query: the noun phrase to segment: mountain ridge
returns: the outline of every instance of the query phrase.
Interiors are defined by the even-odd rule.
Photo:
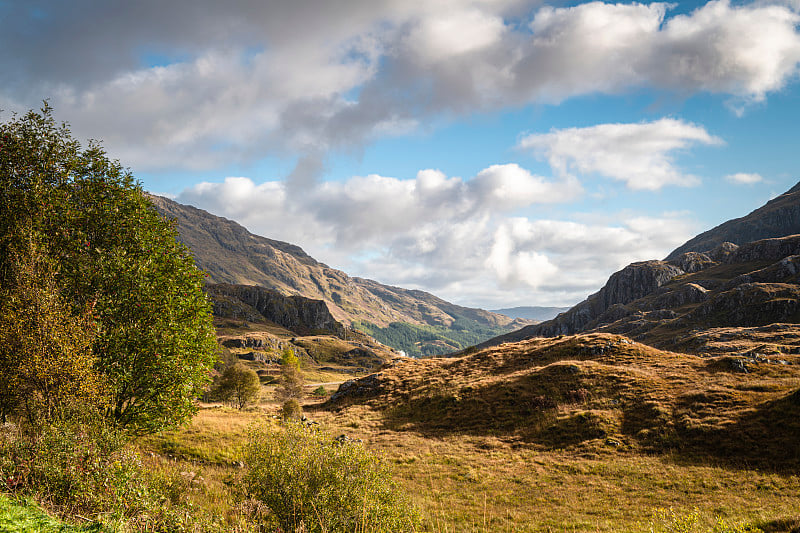
[[[745,216],[729,220],[715,227],[696,236],[674,250],[664,260],[673,261],[686,252],[706,252],[712,250],[723,243],[728,242],[739,245],[767,238],[782,237],[800,233],[800,181],[795,186]]]
[[[415,353],[438,354],[465,348],[465,342],[472,344],[503,332],[518,328],[530,322],[483,310],[453,304],[424,291],[400,288],[364,278],[353,277],[316,260],[296,245],[255,235],[236,222],[214,215],[192,206],[188,206],[151,194],[151,200],[162,215],[176,220],[180,240],[191,249],[198,267],[207,273],[209,282],[248,286],[259,286],[274,290],[286,296],[298,295],[324,302],[334,319],[346,326],[360,327],[363,331],[375,333],[381,342],[392,345],[394,336],[379,337],[390,328],[401,329],[402,338],[412,340],[411,344],[405,343],[402,349]],[[460,332],[465,328],[477,332],[466,341]]]
[[[614,273],[600,290],[553,319],[479,343],[480,348],[537,337],[549,337],[594,332],[625,334],[636,340],[664,349],[681,349],[693,353],[706,353],[714,347],[711,337],[693,334],[698,326],[717,328],[745,328],[783,322],[795,323],[799,317],[795,305],[800,297],[797,262],[800,257],[800,235],[783,235],[737,244],[727,241],[716,243],[731,228],[746,226],[763,232],[769,229],[779,234],[793,228],[791,219],[784,224],[773,225],[776,213],[800,213],[800,183],[785,193],[744,217],[730,221],[689,241],[663,260],[652,260],[633,263]],[[714,248],[676,253],[688,247],[705,247],[712,244]],[[745,316],[735,308],[747,309]]]

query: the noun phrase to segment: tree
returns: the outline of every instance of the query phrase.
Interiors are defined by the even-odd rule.
[[[33,426],[58,421],[77,411],[90,411],[102,407],[106,398],[104,380],[94,368],[96,360],[92,352],[92,344],[98,331],[89,307],[80,314],[74,314],[56,287],[51,263],[30,235],[20,235],[17,248],[10,255],[8,283],[0,290],[0,418],[4,423],[7,416],[14,412],[20,414]]]
[[[298,358],[290,348],[286,348],[283,352],[281,362],[281,375],[278,387],[276,387],[275,394],[278,400],[284,402],[291,400],[300,400],[303,396],[304,379],[300,371],[300,362]]]
[[[181,423],[195,412],[194,398],[201,393],[217,351],[209,303],[202,290],[204,274],[197,269],[187,248],[178,242],[174,224],[160,216],[141,187],[118,162],[109,160],[101,146],[93,141],[83,150],[65,124],[57,125],[47,104],[38,112],[31,111],[0,125],[0,225],[0,285],[5,287],[10,275],[9,251],[15,246],[19,235],[27,232],[39,237],[53,262],[57,288],[76,315],[91,304],[98,323],[98,332],[92,346],[98,369],[109,385],[110,401],[105,414],[135,433],[152,432]]]
[[[216,386],[212,392],[212,396],[220,399],[224,401],[231,402],[241,410],[248,404],[258,399],[261,389],[260,381],[256,372],[241,363],[237,363],[224,370]]]

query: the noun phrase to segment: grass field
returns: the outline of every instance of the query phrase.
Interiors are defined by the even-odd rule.
[[[800,525],[800,479],[799,475],[692,462],[668,455],[645,455],[608,446],[546,451],[512,439],[489,436],[461,436],[427,437],[414,432],[387,430],[380,414],[366,408],[351,408],[340,413],[315,410],[313,400],[306,403],[307,415],[321,424],[332,437],[343,433],[364,440],[365,446],[382,455],[393,467],[397,482],[408,491],[423,515],[424,532],[643,531],[713,531],[720,519],[729,527],[717,531],[743,531],[742,526],[758,527],[766,532],[790,531]],[[260,420],[272,420],[278,405],[267,403],[247,412],[213,407],[204,408],[187,428],[147,440],[145,447],[161,454],[170,448],[173,459],[202,477],[207,489],[199,496],[199,505],[213,505],[227,513],[223,485],[239,473],[235,460],[248,424]],[[690,522],[694,529],[675,529]]]

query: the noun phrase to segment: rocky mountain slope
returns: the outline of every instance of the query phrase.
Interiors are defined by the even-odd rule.
[[[283,351],[289,349],[303,360],[305,370],[350,374],[361,374],[372,371],[399,356],[398,352],[365,335],[347,328],[333,318],[324,302],[295,295],[287,296],[262,287],[224,284],[208,284],[205,289],[214,306],[214,320],[220,345],[232,355],[250,362],[265,376],[276,375],[279,371],[279,362]]]
[[[323,301],[334,319],[346,326],[353,326],[367,332],[386,344],[399,348],[413,355],[451,352],[529,323],[491,312],[452,304],[423,291],[405,289],[381,284],[372,280],[350,276],[313,259],[298,246],[254,235],[235,222],[212,215],[205,211],[160,197],[150,196],[160,213],[176,220],[180,238],[193,252],[198,267],[207,272],[211,283],[261,286],[287,296],[296,295]]]
[[[667,259],[633,263],[611,276],[604,287],[584,301],[553,319],[485,342],[482,347],[537,337],[549,337],[595,331],[619,333],[657,347],[700,353],[715,353],[734,349],[737,334],[744,339],[753,339],[753,328],[762,328],[771,324],[788,323],[780,328],[784,332],[773,339],[762,329],[757,337],[771,346],[770,350],[780,350],[786,334],[793,338],[800,333],[796,324],[800,318],[800,288],[797,283],[800,261],[800,234],[759,240],[738,245],[731,242],[723,242],[704,252],[689,251],[670,255]],[[791,213],[794,205],[800,213],[800,188],[795,188],[745,217],[734,222],[767,231],[776,212]],[[726,343],[713,342],[715,328],[725,328]],[[784,231],[790,224],[780,226]]]
[[[665,260],[674,261],[687,252],[705,252],[713,249],[725,242],[730,242],[738,245],[757,240],[800,234],[800,182],[790,190],[775,198],[746,216],[728,221],[695,237],[673,251]]]

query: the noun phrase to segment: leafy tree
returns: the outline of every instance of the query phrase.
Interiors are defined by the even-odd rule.
[[[104,381],[94,368],[96,360],[91,349],[97,330],[90,307],[76,316],[58,291],[50,262],[30,235],[20,235],[17,248],[10,255],[8,283],[0,291],[0,416],[3,422],[12,411],[24,416],[33,426],[62,420],[77,410],[85,411],[102,407],[105,397]]]
[[[109,160],[101,146],[93,141],[83,150],[66,125],[57,125],[47,103],[40,112],[31,111],[0,125],[0,224],[0,285],[6,286],[10,275],[9,251],[14,247],[19,235],[26,232],[39,236],[53,261],[57,287],[76,315],[91,304],[99,326],[93,346],[98,368],[109,384],[110,402],[106,414],[135,433],[152,432],[181,423],[195,412],[194,398],[202,391],[217,350],[209,304],[202,291],[203,275],[195,266],[187,248],[178,242],[174,224],[158,214],[143,189],[118,162]]]
[[[289,400],[300,400],[303,396],[304,379],[300,371],[300,362],[298,358],[290,348],[286,348],[283,352],[281,362],[281,374],[279,384],[275,391],[275,395],[279,401],[285,402]]]
[[[225,369],[221,376],[217,385],[211,395],[224,401],[231,402],[241,410],[248,404],[258,399],[261,389],[260,381],[257,373],[239,362]]]

